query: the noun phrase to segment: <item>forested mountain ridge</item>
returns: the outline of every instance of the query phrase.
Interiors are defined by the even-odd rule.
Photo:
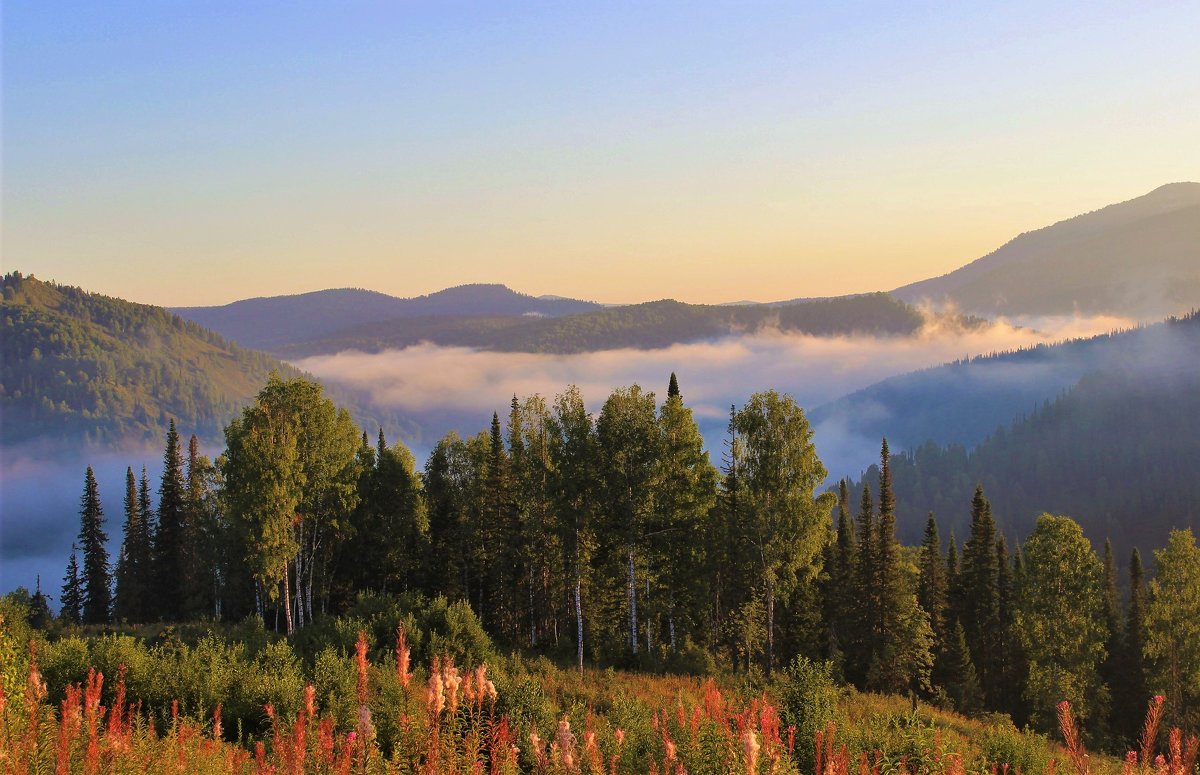
[[[417,297],[401,298],[363,289],[332,289],[288,296],[262,297],[237,301],[223,306],[176,308],[172,311],[215,331],[245,347],[273,350],[302,341],[325,337],[347,328],[397,319],[483,315],[521,317],[527,315],[553,317],[600,309],[601,305],[594,302],[561,298],[535,297],[517,292],[498,284],[468,284]]]
[[[35,441],[82,446],[152,441],[161,438],[171,417],[206,441],[219,440],[223,426],[255,395],[272,371],[291,378],[301,372],[265,354],[241,348],[197,324],[154,306],[137,304],[12,272],[3,276],[3,328],[0,374],[0,405],[4,420],[4,445]],[[400,419],[391,416],[377,420],[396,428]],[[356,404],[343,390],[340,399]],[[359,402],[355,407],[359,416],[365,415]]]
[[[1164,185],[1143,196],[1087,213],[1020,235],[989,254],[948,274],[899,287],[892,293],[909,302],[951,302],[961,309],[986,316],[1011,315],[1116,314],[1147,320],[1184,312],[1200,303],[1200,183],[1183,182]]]
[[[427,342],[445,346],[466,346],[505,352],[533,352],[562,354],[624,348],[650,349],[731,335],[772,330],[821,336],[860,334],[891,336],[914,335],[926,322],[920,310],[882,293],[778,306],[758,305],[701,305],[663,300],[551,318],[479,315],[470,317],[405,319],[362,325],[324,338],[279,348],[280,353],[289,357],[302,357],[354,349],[369,352]],[[965,326],[977,325],[977,320],[955,316],[948,323]]]
[[[1002,427],[971,451],[961,445],[942,446],[931,442],[892,456],[892,474],[897,501],[898,533],[902,540],[916,541],[929,511],[934,511],[942,525],[965,535],[968,504],[976,484],[981,484],[991,500],[999,529],[1010,537],[1027,534],[1039,513],[1048,512],[1073,516],[1096,543],[1110,538],[1119,556],[1126,557],[1133,546],[1161,545],[1172,528],[1200,531],[1200,482],[1196,477],[1196,464],[1200,457],[1200,313],[1113,337],[1141,344],[1120,350],[1129,358],[1111,358],[1105,367],[1089,372],[1069,391],[1007,427]],[[873,466],[863,477],[875,490],[878,486],[879,470]],[[861,490],[861,481],[851,488],[852,496]]]
[[[1030,413],[1076,384],[1086,374],[1100,370],[1163,372],[1195,345],[1195,328],[1190,315],[1180,324],[1161,323],[1090,337],[974,357],[891,377],[816,408],[810,414],[815,426],[831,423],[841,431],[873,441],[887,435],[896,449],[910,449],[931,440],[939,444],[956,444],[971,448],[1019,415]]]

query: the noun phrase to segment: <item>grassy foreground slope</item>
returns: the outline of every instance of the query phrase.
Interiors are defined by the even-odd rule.
[[[970,719],[900,697],[864,694],[835,686],[825,666],[801,660],[767,680],[757,673],[702,677],[556,668],[548,659],[496,655],[457,609],[442,603],[441,618],[408,619],[402,639],[380,637],[375,622],[340,620],[306,641],[285,641],[246,622],[222,634],[192,625],[158,631],[149,637],[74,631],[49,640],[35,631],[36,659],[24,657],[20,644],[30,633],[11,603],[0,604],[0,656],[4,656],[0,708],[0,761],[13,771],[157,772],[168,766],[191,773],[397,773],[433,772],[643,773],[846,773],[866,762],[865,772],[958,773],[1070,771],[1070,753],[1044,737],[1015,730],[1005,717]],[[1097,775],[1122,771],[1117,760],[1094,755],[1088,765]]]

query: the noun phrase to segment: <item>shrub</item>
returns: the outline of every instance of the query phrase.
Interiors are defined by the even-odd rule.
[[[815,766],[815,754],[808,742],[813,740],[817,732],[835,719],[840,692],[833,678],[833,666],[831,662],[815,662],[801,655],[778,674],[774,683],[774,692],[779,700],[781,722],[786,726],[795,726],[797,739],[803,742],[797,749],[796,758],[802,770],[811,771]]]

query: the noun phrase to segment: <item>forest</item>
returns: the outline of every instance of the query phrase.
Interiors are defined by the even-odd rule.
[[[1123,579],[1110,543],[1099,557],[1075,520],[1045,513],[1019,544],[1007,545],[982,486],[973,490],[966,542],[943,541],[932,513],[920,546],[902,546],[896,539],[897,500],[886,439],[875,486],[821,491],[826,476],[804,414],[790,397],[767,390],[732,409],[719,467],[712,463],[673,374],[664,401],[636,385],[614,390],[594,417],[574,386],[552,399],[513,396],[506,418],[466,439],[450,433],[437,444],[421,471],[404,445],[362,431],[312,381],[272,376],[251,406],[225,428],[226,450],[214,461],[201,456],[194,436],[185,450],[173,421],[167,431],[161,482],[127,470],[121,544],[110,548],[101,498],[90,468],[84,478],[78,543],[67,565],[57,618],[40,591],[10,595],[25,623],[45,633],[41,663],[59,690],[88,681],[87,667],[103,662],[110,677],[121,663],[161,725],[173,699],[198,719],[222,702],[238,721],[236,740],[264,739],[277,721],[258,713],[249,678],[229,695],[187,680],[189,660],[217,660],[269,684],[276,673],[293,689],[272,705],[297,713],[305,677],[325,686],[328,701],[351,702],[328,681],[355,648],[386,656],[399,631],[434,674],[449,660],[466,667],[509,660],[506,679],[537,664],[552,676],[616,668],[637,675],[717,676],[763,707],[779,708],[809,737],[829,718],[786,707],[787,692],[843,691],[910,697],[912,705],[995,719],[1047,735],[1061,726],[1064,702],[1087,745],[1117,754],[1134,749],[1148,700],[1157,695],[1162,723],[1193,735],[1200,726],[1200,551],[1190,530],[1175,530],[1147,568],[1134,548]],[[379,755],[395,757],[399,743],[393,729]]]

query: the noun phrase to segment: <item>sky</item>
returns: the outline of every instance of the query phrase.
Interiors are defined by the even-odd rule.
[[[171,306],[218,304],[241,298],[353,286],[409,297],[468,282],[502,282],[520,291],[623,303],[670,297],[693,302],[762,301],[886,289],[956,269],[1020,233],[1182,180],[1200,180],[1200,2],[755,3],[172,2],[28,2],[3,5],[3,267],[137,301]]]

